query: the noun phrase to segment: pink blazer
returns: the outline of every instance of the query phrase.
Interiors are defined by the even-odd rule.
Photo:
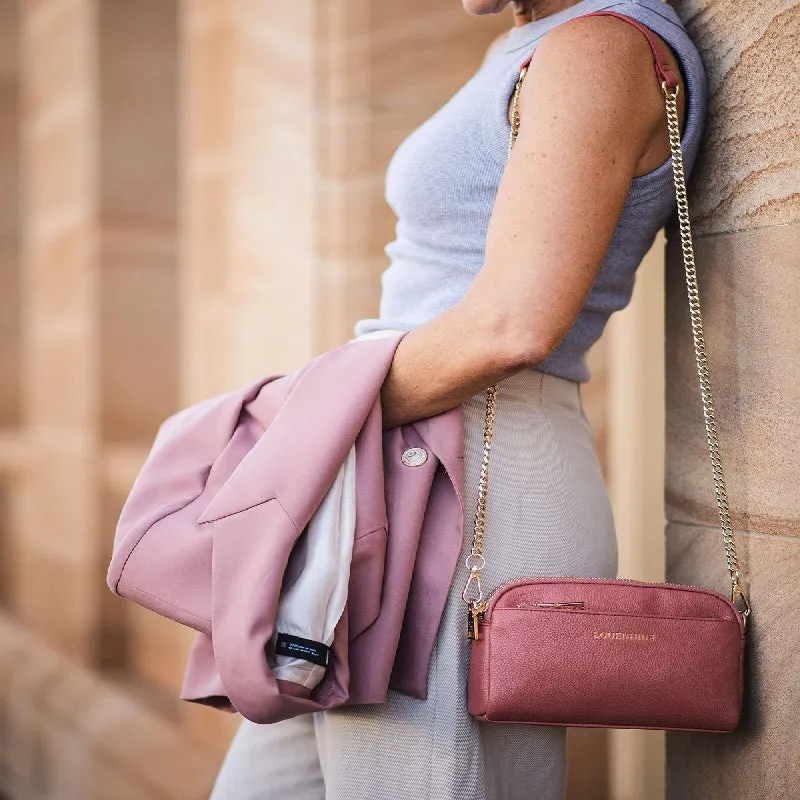
[[[300,714],[346,704],[384,702],[388,688],[425,699],[430,656],[463,540],[463,423],[462,408],[383,431],[379,392],[403,333],[384,338],[355,340],[318,356],[293,374],[269,376],[244,389],[202,402],[171,417],[162,425],[119,519],[107,581],[112,591],[198,631],[184,677],[181,698],[235,711],[256,722],[273,722]],[[322,682],[312,691],[273,678],[264,651],[271,638],[280,589],[289,554],[355,442],[356,450],[356,528],[347,607],[336,629],[331,663]]]

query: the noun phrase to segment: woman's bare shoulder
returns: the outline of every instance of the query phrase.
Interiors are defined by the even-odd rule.
[[[535,90],[537,74],[551,91],[557,83],[559,93],[569,93],[575,101],[595,108],[598,114],[627,114],[626,136],[646,136],[636,174],[646,172],[663,162],[669,155],[669,147],[663,120],[664,101],[654,67],[652,53],[645,37],[633,25],[612,16],[595,16],[585,15],[561,24],[542,37],[531,63],[533,80],[527,88],[528,95]],[[678,99],[679,119],[682,126],[685,116],[685,91],[680,91]],[[668,46],[662,41],[673,70],[680,75],[678,61]],[[523,83],[521,104],[523,120],[526,88]]]
[[[555,82],[561,92],[583,93],[583,99],[598,107],[621,104],[631,106],[641,118],[647,118],[647,127],[654,127],[660,124],[663,113],[663,101],[653,65],[653,57],[646,39],[634,26],[611,16],[585,16],[577,17],[559,25],[544,35],[537,46],[531,62],[531,81],[527,91],[532,92],[540,77],[545,84]],[[521,103],[525,102],[526,89],[523,84]],[[669,53],[670,59],[674,61],[673,53]],[[677,61],[673,64],[677,72]]]
[[[642,73],[651,77],[653,60],[649,45],[642,33],[629,23],[610,15],[581,15],[559,25],[546,34],[536,48],[535,58],[540,56],[570,62],[571,66],[582,67],[595,78],[601,75],[614,75],[618,78],[628,76],[633,80]],[[678,62],[670,48],[654,31],[650,34],[663,45],[673,68],[678,73]]]
[[[536,49],[537,53],[544,50],[561,51],[573,58],[578,53],[585,53],[587,59],[595,58],[598,63],[615,61],[620,58],[633,59],[651,58],[648,44],[642,34],[632,25],[611,15],[581,15],[558,25],[543,36]]]

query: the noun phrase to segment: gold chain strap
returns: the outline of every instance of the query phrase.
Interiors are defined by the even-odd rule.
[[[661,86],[665,96],[667,121],[671,152],[684,269],[697,373],[699,381],[709,457],[712,469],[715,494],[727,565],[731,582],[731,600],[739,605],[745,622],[750,611],[749,604],[741,583],[738,562],[732,528],[724,474],[722,464],[704,335],[689,213],[676,98],[678,93],[678,86],[671,92],[664,81]]]
[[[739,608],[745,623],[750,612],[749,604],[741,583],[720,452],[703,328],[689,214],[676,98],[678,93],[677,86],[671,91],[663,81],[662,88],[664,93],[682,250],[696,365],[699,380],[708,448],[727,566],[731,581],[731,599]],[[483,456],[479,481],[472,547],[465,563],[469,573],[462,595],[472,619],[468,630],[473,638],[477,635],[477,619],[486,607],[480,574],[486,563],[483,551],[490,452],[496,411],[497,384],[486,388],[486,409]],[[524,67],[520,71],[513,94],[511,107],[512,117],[508,152],[509,158],[519,130],[519,91],[528,67]]]

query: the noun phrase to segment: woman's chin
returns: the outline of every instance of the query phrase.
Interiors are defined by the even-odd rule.
[[[467,13],[478,16],[482,15],[495,14],[499,13],[505,9],[511,0],[462,0],[462,6]]]

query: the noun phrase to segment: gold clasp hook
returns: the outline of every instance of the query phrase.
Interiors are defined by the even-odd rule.
[[[748,619],[751,609],[747,598],[738,579],[735,579],[732,584],[731,596],[731,600],[737,608],[742,616],[743,626],[746,629]]]
[[[485,559],[481,554],[472,553],[464,560],[469,571],[469,575],[462,592],[462,597],[468,608],[467,638],[474,639],[479,639],[479,617],[485,611],[487,604],[484,600],[480,571],[485,567]]]
[[[470,554],[466,559],[465,563],[470,572],[462,593],[463,600],[469,605],[475,602],[481,602],[483,599],[483,593],[480,572],[485,565],[485,560],[482,555],[474,554]]]

